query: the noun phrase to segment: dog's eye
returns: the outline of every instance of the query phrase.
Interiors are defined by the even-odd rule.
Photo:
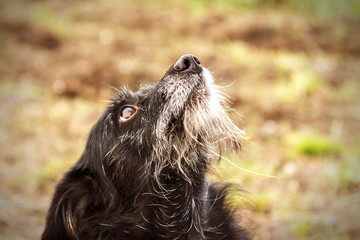
[[[132,118],[136,112],[137,111],[135,107],[127,106],[123,108],[120,113],[119,118],[119,122],[122,123]]]

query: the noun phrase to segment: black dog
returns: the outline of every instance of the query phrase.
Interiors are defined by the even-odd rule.
[[[232,213],[225,205],[225,196],[229,186],[225,184],[210,184],[205,179],[205,174],[215,154],[215,148],[229,146],[240,147],[241,131],[229,120],[221,97],[209,71],[201,66],[199,61],[194,55],[184,55],[171,67],[157,85],[145,87],[134,93],[126,89],[118,92],[118,96],[108,107],[104,114],[91,130],[85,150],[76,164],[69,170],[58,184],[48,213],[46,226],[41,239],[73,239],[77,240],[98,239],[172,239],[217,239],[249,239],[248,235],[237,224]]]

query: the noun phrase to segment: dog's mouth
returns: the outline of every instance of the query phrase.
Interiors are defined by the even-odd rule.
[[[162,90],[165,92],[165,101],[179,114],[175,114],[179,116],[180,110],[186,110],[184,109],[190,107],[194,108],[203,101],[205,101],[207,96],[209,96],[209,89],[213,83],[212,77],[208,70],[201,65],[200,60],[196,57],[192,55],[183,55],[179,60],[174,63],[167,72],[161,81],[163,88]]]
[[[194,88],[191,92],[186,104],[184,105],[192,109],[196,109],[197,105],[198,106],[209,97],[210,97],[210,93],[203,79],[202,81],[200,81],[198,85],[194,87]]]
[[[159,90],[164,98],[165,103],[159,121],[160,125],[162,125],[161,129],[165,129],[166,132],[171,133],[175,131],[180,132],[183,128],[184,123],[188,118],[197,119],[193,116],[199,115],[203,118],[211,118],[211,109],[219,105],[212,77],[209,71],[201,65],[199,59],[192,55],[184,55],[177,60],[170,68],[162,79],[159,84]]]
[[[170,149],[169,152],[175,151],[175,155],[182,156],[190,149],[197,151],[196,148],[201,147],[211,148],[216,145],[225,146],[228,142],[232,143],[235,147],[240,146],[239,138],[241,131],[231,121],[228,116],[225,100],[218,88],[214,83],[212,76],[208,70],[200,64],[200,62],[194,55],[184,55],[171,67],[160,81],[156,88],[154,97],[156,97],[160,112],[156,112],[157,119],[154,133],[157,140],[161,147],[155,152],[160,156],[165,149]]]

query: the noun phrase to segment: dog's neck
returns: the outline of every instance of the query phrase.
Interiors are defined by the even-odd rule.
[[[173,237],[171,231],[176,232],[183,231],[184,235],[186,233],[193,235],[195,239],[203,239],[202,224],[200,219],[204,219],[203,212],[199,212],[198,210],[203,208],[199,206],[204,204],[203,200],[206,194],[205,177],[207,159],[201,159],[198,155],[198,159],[191,159],[197,162],[199,166],[196,171],[190,169],[186,169],[186,175],[175,169],[169,169],[163,174],[160,186],[156,180],[151,190],[153,195],[151,199],[150,208],[145,207],[150,217],[149,222],[152,222],[157,229],[161,231],[161,235],[167,239],[180,239],[178,234]]]

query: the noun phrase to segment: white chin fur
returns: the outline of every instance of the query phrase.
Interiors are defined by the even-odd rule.
[[[217,116],[220,114],[225,114],[225,112],[221,104],[223,100],[223,98],[220,93],[217,86],[215,85],[214,80],[209,70],[205,68],[203,68],[203,77],[205,81],[206,87],[209,94],[208,99],[206,99],[206,104],[208,108],[209,113],[209,117]]]
[[[240,138],[242,135],[242,131],[234,125],[228,116],[225,101],[218,86],[214,84],[214,80],[210,72],[204,67],[201,75],[193,76],[195,79],[200,77],[204,82],[204,89],[193,90],[195,86],[188,82],[178,85],[174,84],[175,81],[170,80],[166,87],[169,98],[161,114],[161,118],[158,120],[156,129],[157,143],[160,147],[156,148],[155,156],[159,159],[166,160],[165,156],[170,156],[173,150],[178,154],[177,160],[168,164],[177,164],[180,170],[182,169],[182,158],[190,167],[195,164],[190,157],[186,155],[189,151],[195,153],[199,151],[198,147],[206,148],[209,156],[216,152],[215,147],[224,148],[228,146],[232,146],[236,147],[240,145]],[[174,132],[169,136],[168,132],[169,122],[174,118],[182,116],[183,132],[180,133]],[[202,91],[197,94],[195,101],[189,103],[188,99],[191,95],[192,91]]]

